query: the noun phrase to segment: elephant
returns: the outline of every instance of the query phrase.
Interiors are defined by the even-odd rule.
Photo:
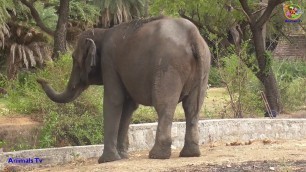
[[[169,159],[171,155],[171,127],[175,109],[178,103],[182,102],[186,120],[186,129],[184,145],[180,153],[180,157],[193,157],[200,156],[198,123],[200,110],[203,103],[206,92],[210,67],[211,55],[208,45],[201,36],[196,26],[188,20],[181,18],[174,18],[162,16],[145,19],[140,19],[120,24],[109,29],[95,28],[84,31],[79,35],[77,45],[72,54],[73,62],[72,71],[67,85],[64,91],[59,93],[54,90],[44,78],[36,79],[48,97],[54,102],[65,103],[73,101],[86,89],[91,85],[104,85],[103,107],[104,129],[104,150],[97,162],[102,163],[128,158],[128,131],[132,113],[137,109],[139,104],[147,106],[153,106],[158,116],[158,122],[154,146],[149,153],[149,158],[158,159]]]

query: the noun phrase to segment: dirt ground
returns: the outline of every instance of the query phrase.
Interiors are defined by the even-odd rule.
[[[31,118],[27,117],[0,117],[0,125],[12,125],[16,126],[23,125],[32,124],[36,124],[39,122],[33,121]]]
[[[180,149],[173,150],[171,159],[161,160],[148,159],[148,151],[130,152],[130,159],[107,163],[102,164],[98,164],[96,159],[82,160],[78,160],[69,164],[32,169],[32,171],[48,172],[49,171],[78,171],[82,172],[89,171],[118,172],[143,171],[157,171],[176,172],[195,171],[200,172],[204,171],[213,172],[257,172],[270,171],[285,172],[290,171],[306,172],[306,139],[301,140],[267,140],[253,141],[247,144],[240,145],[240,142],[230,143],[218,143],[207,145],[201,147],[202,157],[182,158],[178,157]]]

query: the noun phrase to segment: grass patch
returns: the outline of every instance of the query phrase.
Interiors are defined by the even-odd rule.
[[[7,108],[8,104],[7,106],[8,103],[6,99],[7,98],[0,98],[0,116],[7,116],[12,114],[10,113],[11,111]]]

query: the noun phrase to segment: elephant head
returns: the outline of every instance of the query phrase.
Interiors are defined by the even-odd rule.
[[[68,84],[65,89],[62,93],[58,93],[50,86],[46,80],[42,79],[37,79],[37,82],[40,84],[47,95],[52,101],[59,103],[65,103],[70,102],[77,98],[88,86],[92,84],[101,85],[103,84],[100,64],[101,59],[97,58],[98,57],[97,52],[97,48],[96,43],[94,39],[94,31],[84,31],[79,37],[78,43],[76,48],[72,55],[73,61],[73,65],[72,70]]]

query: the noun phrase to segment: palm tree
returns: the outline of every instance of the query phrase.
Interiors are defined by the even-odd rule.
[[[1,1],[0,2],[0,48],[4,48],[5,40],[6,37],[9,37],[10,34],[8,25],[6,23],[10,17],[9,11],[15,13],[15,6],[12,0],[3,0]]]
[[[40,65],[45,61],[50,59],[48,55],[48,38],[44,35],[42,31],[33,25],[31,19],[27,17],[29,12],[22,5],[19,1],[5,0],[0,2],[0,48],[2,51],[2,55],[0,61],[7,63],[1,63],[6,69],[8,78],[13,79],[21,68],[25,68],[26,69]],[[44,10],[44,14],[54,14],[55,10],[46,9],[40,8],[41,11]],[[52,18],[51,16],[45,16],[48,18]]]
[[[2,74],[6,69],[8,78],[13,79],[20,69],[29,69],[41,66],[47,61],[52,60],[50,57],[50,53],[52,53],[52,49],[51,45],[53,37],[54,37],[54,45],[59,47],[55,47],[55,49],[63,48],[65,50],[66,41],[66,36],[62,34],[64,29],[73,30],[72,35],[68,31],[69,37],[74,39],[79,32],[95,24],[100,14],[100,8],[93,4],[93,0],[80,1],[78,0],[41,0],[37,1],[27,0],[2,0],[0,3],[0,67]],[[60,16],[57,12],[64,11],[65,13],[65,20],[68,20],[67,27],[62,27],[57,29],[57,22]],[[60,2],[65,2],[65,10],[58,9],[63,5],[59,5]],[[60,34],[56,34],[56,30],[59,30]],[[61,22],[58,26],[64,26]],[[54,35],[57,35],[56,40]]]
[[[111,27],[120,23],[129,21],[133,19],[138,18],[142,16],[146,0],[95,0],[95,3],[100,7],[101,11],[101,15],[99,23],[99,26],[105,28]]]

